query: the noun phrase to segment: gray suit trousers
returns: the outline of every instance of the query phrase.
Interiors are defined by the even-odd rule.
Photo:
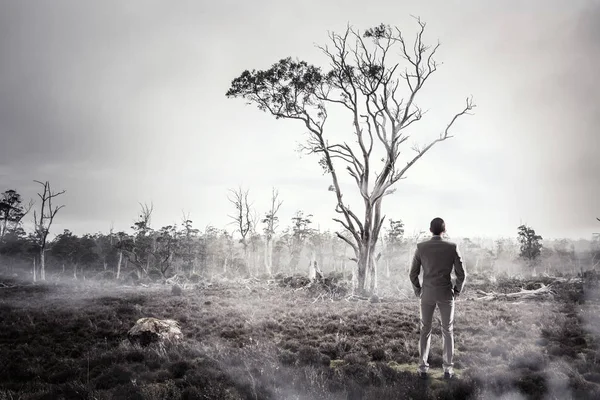
[[[436,306],[439,308],[442,325],[443,349],[443,367],[445,372],[452,372],[453,368],[454,339],[453,335],[454,317],[454,296],[450,289],[438,291],[429,290],[425,287],[420,299],[420,339],[419,343],[420,349],[420,371],[427,372],[429,368],[428,358],[430,349],[433,316]]]

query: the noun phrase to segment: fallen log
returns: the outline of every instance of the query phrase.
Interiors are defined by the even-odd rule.
[[[4,283],[0,283],[0,289],[5,289],[6,287],[6,289],[18,287],[18,285],[8,285]]]
[[[548,285],[541,284],[540,288],[531,290],[523,289],[519,292],[511,293],[507,293],[485,292],[482,290],[477,290],[476,293],[482,295],[482,297],[475,297],[474,300],[480,301],[501,300],[515,300],[532,299],[536,299],[544,297],[552,297],[557,293],[551,288],[552,284]]]

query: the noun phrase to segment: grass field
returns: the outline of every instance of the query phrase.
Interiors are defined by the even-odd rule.
[[[441,330],[435,321],[430,360],[433,377],[422,381],[415,374],[418,351],[418,300],[398,297],[351,301],[333,300],[309,290],[284,287],[278,281],[261,281],[201,283],[185,290],[182,296],[171,295],[170,286],[124,287],[90,282],[27,284],[1,279],[5,287],[0,290],[0,400],[9,399],[462,399],[600,399],[600,302],[593,285],[580,282],[554,283],[555,298],[521,301],[475,301],[476,289],[515,292],[529,283],[509,278],[494,283],[470,278],[468,289],[457,303],[455,328],[457,380],[441,380]],[[180,343],[140,348],[129,343],[125,334],[139,317],[173,318],[181,323],[184,339]]]

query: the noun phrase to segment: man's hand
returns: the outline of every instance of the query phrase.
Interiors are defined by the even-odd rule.
[[[422,288],[417,288],[413,290],[415,291],[414,292],[417,297],[420,297],[422,290]]]
[[[460,293],[461,292],[457,291],[454,287],[453,291],[454,297],[456,300],[459,297]]]

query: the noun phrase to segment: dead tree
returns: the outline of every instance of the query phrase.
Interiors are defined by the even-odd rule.
[[[117,235],[118,240],[116,244],[116,248],[118,249],[118,258],[117,265],[116,280],[120,280],[122,262],[123,260],[123,245],[124,240],[127,236],[128,235],[124,232],[118,232]]]
[[[41,205],[39,215],[34,209],[34,216],[35,236],[39,250],[39,256],[40,280],[46,280],[45,269],[45,255],[47,244],[47,239],[51,226],[58,211],[64,207],[64,205],[52,207],[52,199],[66,192],[64,190],[59,192],[53,193],[51,189],[49,181],[41,182],[36,180],[35,182],[43,186],[43,192],[37,194],[41,200]],[[36,280],[35,263],[34,264],[34,281]]]
[[[252,220],[254,216],[248,198],[249,190],[244,190],[240,187],[237,189],[229,189],[230,194],[228,197],[229,202],[234,205],[236,212],[234,215],[228,215],[233,220],[232,224],[236,227],[235,231],[239,232],[241,237],[240,242],[243,248],[244,262],[249,271],[248,246],[248,236],[251,232],[253,228],[253,224]]]
[[[330,191],[335,192],[335,210],[340,216],[334,219],[344,229],[336,234],[353,249],[357,260],[359,290],[366,290],[366,271],[375,266],[375,248],[385,217],[382,211],[383,197],[394,192],[393,187],[419,159],[436,144],[453,137],[450,132],[456,121],[475,107],[470,97],[461,110],[453,116],[435,139],[411,146],[415,154],[407,156],[403,165],[400,156],[405,153],[402,145],[410,139],[409,132],[425,113],[416,103],[422,88],[439,66],[434,57],[439,45],[429,46],[422,40],[426,24],[417,18],[419,29],[413,43],[408,43],[400,29],[381,24],[362,33],[348,26],[343,34],[329,33],[331,45],[319,47],[329,60],[331,69],[327,72],[304,61],[295,61],[290,58],[282,59],[267,70],[245,71],[233,81],[226,95],[230,97],[240,97],[257,105],[259,109],[280,118],[300,121],[308,131],[308,140],[302,149],[319,157],[319,163],[332,180]],[[344,140],[333,139],[326,127],[329,110],[338,107],[346,111],[352,127],[351,136]],[[345,201],[340,183],[340,168],[351,176],[362,199],[362,215]],[[394,60],[395,53],[399,53],[401,60]],[[402,84],[407,95],[401,96]]]
[[[279,194],[277,190],[273,187],[272,192],[270,208],[262,222],[266,225],[264,229],[265,237],[265,271],[268,275],[272,275],[273,241],[273,237],[278,226],[278,219],[277,214],[283,202],[278,199]]]

